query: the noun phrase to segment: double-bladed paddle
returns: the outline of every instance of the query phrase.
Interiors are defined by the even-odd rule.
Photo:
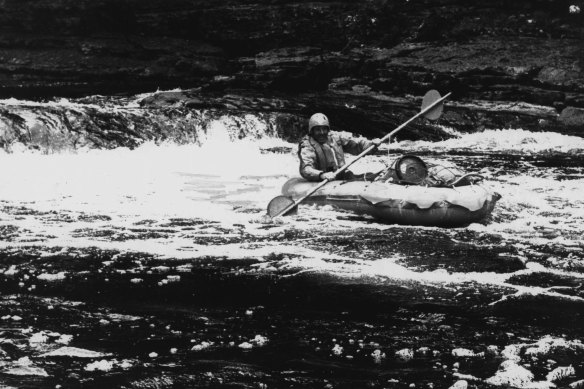
[[[391,137],[420,116],[424,116],[431,120],[436,120],[441,116],[443,109],[443,101],[452,94],[449,93],[442,97],[436,90],[430,90],[424,95],[420,112],[383,137],[379,143],[391,140]],[[297,206],[303,201],[332,180],[325,179],[304,196],[295,201],[291,198],[286,196],[278,196],[271,200],[267,208],[267,216],[274,218],[283,215],[291,214],[297,210]],[[372,145],[359,154],[356,158],[342,166],[334,172],[335,177],[347,169],[353,164],[366,155],[378,147],[378,145]]]

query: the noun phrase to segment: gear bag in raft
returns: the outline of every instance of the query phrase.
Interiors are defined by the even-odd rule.
[[[419,185],[431,187],[443,187],[464,186],[472,184],[483,179],[483,177],[474,173],[466,174],[454,164],[446,162],[440,163],[425,163],[421,158],[411,155],[406,155],[395,160],[389,168],[378,176],[377,181],[406,185]]]

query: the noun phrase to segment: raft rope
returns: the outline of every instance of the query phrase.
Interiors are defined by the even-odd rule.
[[[485,177],[477,173],[469,173],[462,176],[457,179],[451,184],[453,187],[457,184],[464,179],[468,177],[476,177],[482,179],[480,180],[484,180],[485,178]],[[474,184],[471,180],[470,183],[472,185]]]

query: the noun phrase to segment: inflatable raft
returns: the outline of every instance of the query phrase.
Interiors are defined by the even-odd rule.
[[[308,204],[328,205],[359,214],[369,215],[385,223],[395,224],[452,227],[458,227],[481,221],[490,215],[496,203],[502,196],[479,185],[471,185],[452,187],[428,187],[417,185],[405,185],[382,182],[352,181],[331,181],[302,202]],[[308,193],[320,183],[310,182],[302,178],[292,178],[283,185],[282,194],[295,200]]]

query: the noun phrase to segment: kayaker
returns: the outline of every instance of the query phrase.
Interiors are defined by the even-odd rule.
[[[359,154],[370,146],[374,145],[378,146],[380,143],[380,139],[369,140],[363,137],[355,138],[342,133],[331,131],[328,118],[323,113],[316,113],[310,117],[308,125],[308,134],[301,141],[299,145],[298,154],[300,161],[300,173],[302,177],[309,181],[322,181],[326,179],[330,180],[335,179],[334,171],[341,167],[345,164],[344,152],[355,155]],[[335,178],[345,180],[353,179],[355,176],[351,171],[345,171]]]

